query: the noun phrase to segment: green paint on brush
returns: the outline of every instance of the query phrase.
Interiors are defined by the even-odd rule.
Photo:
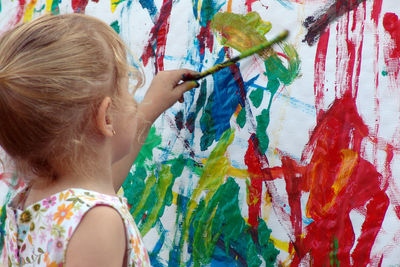
[[[115,21],[110,24],[110,25],[115,31],[116,32],[119,34],[120,34],[120,26],[118,20]]]
[[[228,147],[232,142],[234,137],[234,129],[227,129],[222,135],[216,146],[211,153],[203,169],[203,172],[200,177],[197,186],[194,190],[191,197],[187,207],[187,212],[185,220],[183,227],[184,236],[183,241],[187,241],[188,232],[192,214],[197,205],[197,201],[204,190],[208,190],[205,199],[206,205],[213,196],[220,186],[224,183],[224,179],[227,173],[230,163],[229,159],[225,155],[226,151]]]
[[[215,248],[218,240],[223,240],[225,247],[225,255],[219,256],[229,256],[233,258],[242,257],[243,259],[237,262],[245,262],[245,266],[260,266],[262,262],[259,257],[261,255],[264,259],[266,266],[274,266],[279,251],[274,246],[270,239],[271,230],[267,226],[264,221],[260,219],[260,223],[257,230],[258,234],[258,240],[253,238],[252,230],[246,223],[241,215],[238,198],[239,192],[239,187],[233,178],[229,177],[226,183],[221,185],[208,203],[203,200],[201,200],[194,213],[194,217],[192,225],[194,233],[193,238],[193,258],[194,266],[202,266],[210,263],[216,252]]]
[[[382,74],[383,76],[387,76],[388,74],[388,72],[384,70],[383,69]]]

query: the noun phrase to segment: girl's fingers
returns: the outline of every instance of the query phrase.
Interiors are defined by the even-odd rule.
[[[199,87],[200,84],[196,81],[189,81],[182,83],[176,86],[174,90],[175,90],[177,94],[182,95],[186,92],[194,88]]]

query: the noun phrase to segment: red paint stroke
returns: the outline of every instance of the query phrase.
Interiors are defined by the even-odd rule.
[[[364,22],[366,18],[366,2],[361,3],[362,8],[357,8],[353,13],[353,19],[352,32],[354,33],[356,29],[356,25],[360,26],[360,31],[355,33],[355,37],[360,40],[356,40],[356,53],[357,59],[356,57],[355,67],[356,71],[354,79],[354,95],[358,95],[359,82],[359,78],[361,70],[361,64],[362,52],[364,37]]]
[[[378,23],[382,7],[382,1],[384,0],[374,0],[373,7],[371,13],[371,18],[374,22],[375,26],[379,24]]]
[[[201,27],[199,34],[198,33],[197,37],[199,41],[200,54],[203,56],[204,56],[205,48],[208,48],[211,54],[213,46],[214,36],[210,28],[210,21],[208,21],[206,27]]]
[[[394,44],[394,46],[391,52],[390,56],[394,58],[396,58],[400,57],[400,22],[397,15],[393,13],[386,13],[384,16],[383,21],[383,25],[385,29],[390,35],[393,40]]]
[[[258,148],[259,142],[255,135],[256,134],[252,134],[248,141],[248,148],[245,155],[244,160],[247,167],[250,179],[250,184],[248,184],[248,196],[247,198],[249,213],[248,223],[256,230],[258,226],[261,213],[262,191],[262,184],[264,180],[270,180],[271,176],[269,173],[268,168],[269,163],[265,155],[262,155]]]
[[[302,161],[309,162],[304,169],[298,166],[295,161],[287,157],[282,157],[282,167],[291,210],[290,217],[294,231],[291,247],[296,251],[291,266],[299,266],[304,257],[309,253],[315,266],[330,266],[330,254],[333,250],[332,245],[336,239],[339,246],[336,255],[341,266],[350,266],[351,258],[356,262],[355,266],[364,266],[368,263],[370,251],[383,221],[388,205],[388,198],[380,186],[382,177],[371,163],[361,158],[361,141],[368,136],[368,129],[359,115],[356,107],[355,100],[350,94],[346,94],[343,98],[335,100],[331,108],[322,115],[305,149]],[[366,213],[360,236],[356,242],[351,220],[349,215],[351,211],[363,209],[366,204]],[[302,229],[300,199],[302,192],[309,192],[309,197],[306,208],[306,215],[315,221]],[[339,175],[344,165],[349,171],[344,180]],[[357,243],[356,249],[351,253],[352,248]],[[349,161],[354,163],[346,165]]]
[[[372,30],[375,37],[375,56],[374,60],[373,65],[375,84],[375,90],[374,101],[375,106],[374,108],[376,116],[374,128],[374,135],[378,135],[380,124],[379,104],[378,90],[379,86],[379,78],[380,76],[378,63],[379,61],[379,53],[380,47],[379,32],[378,24],[381,12],[382,6],[382,0],[374,0],[372,9],[371,14],[371,18],[373,22],[374,27]],[[377,155],[378,151],[377,146],[374,142],[373,146],[374,164],[377,165]]]
[[[355,10],[353,14],[353,24],[349,25],[350,13],[337,24],[337,60],[336,84],[339,94],[329,110],[323,112],[322,105],[324,96],[325,68],[327,48],[329,39],[329,32],[321,35],[317,49],[316,58],[314,91],[316,95],[317,117],[318,122],[307,145],[303,151],[302,162],[310,162],[302,168],[293,160],[287,157],[282,157],[282,172],[285,178],[289,204],[291,208],[290,216],[293,232],[291,248],[295,251],[291,266],[299,266],[304,258],[309,255],[314,266],[330,266],[332,252],[336,252],[336,258],[341,266],[364,266],[370,263],[370,253],[385,216],[389,203],[389,199],[381,186],[383,178],[376,170],[374,165],[362,158],[362,151],[361,142],[370,135],[368,128],[364,123],[357,110],[356,99],[360,70],[366,8],[365,2],[361,8]],[[362,212],[365,217],[357,242],[350,218],[350,211]],[[299,212],[302,192],[310,192],[305,212],[306,216],[314,220],[309,225],[303,226]],[[392,159],[391,155],[388,151],[387,164],[389,165]],[[336,241],[338,245],[337,251],[333,246]],[[345,59],[346,64],[340,64]]]
[[[156,58],[155,63],[155,70],[156,72],[164,70],[164,64],[165,48],[167,39],[167,35],[169,30],[169,20],[171,13],[173,0],[164,0],[157,20],[150,33],[150,38],[146,47],[141,57],[143,62],[144,66],[146,66],[150,58],[154,57]],[[156,47],[156,51],[154,51],[154,47]]]
[[[325,77],[326,59],[330,32],[328,28],[325,33],[321,35],[320,39],[319,39],[315,57],[314,76],[314,86],[315,102],[315,106],[317,113],[317,117],[324,107],[324,103],[323,102],[324,98],[325,86]]]
[[[85,13],[85,10],[88,3],[88,0],[72,0],[71,2],[72,8],[75,14],[76,13]]]
[[[367,205],[367,214],[361,230],[361,235],[358,240],[358,243],[352,255],[354,262],[354,266],[366,266],[369,262],[369,257],[373,243],[379,231],[383,221],[385,214],[390,202],[388,196],[384,192],[380,191],[375,195]]]
[[[14,20],[11,26],[13,26],[20,22],[22,18],[24,15],[25,8],[26,2],[26,0],[19,0],[18,3],[18,10]]]
[[[342,95],[348,92],[352,92],[355,97],[358,91],[358,84],[361,65],[362,48],[364,35],[364,25],[366,9],[365,2],[362,7],[355,10],[353,14],[352,24],[349,32],[350,13],[339,22],[337,26],[337,53],[336,62],[338,69],[336,72],[336,92]],[[360,24],[358,32],[355,26]]]
[[[386,67],[386,71],[389,77],[390,81],[389,86],[393,89],[397,89],[398,85],[400,81],[399,77],[400,71],[400,22],[397,15],[389,12],[384,14],[383,21],[383,25],[384,29],[388,32],[391,38],[388,42],[384,47],[383,51],[384,55],[384,59]]]
[[[245,3],[245,4],[247,8],[247,12],[253,11],[252,10],[252,5],[255,1],[256,2],[260,0],[246,0]]]

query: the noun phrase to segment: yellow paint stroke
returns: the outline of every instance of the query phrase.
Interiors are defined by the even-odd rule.
[[[172,191],[173,199],[172,198],[172,203],[177,206],[177,204],[178,194],[176,192]]]
[[[263,216],[262,217],[265,222],[268,222],[271,212],[272,208],[271,202],[272,204],[272,199],[271,195],[266,191],[264,197],[264,202],[262,208],[262,212]]]
[[[348,181],[352,174],[354,169],[357,164],[358,160],[358,153],[354,151],[347,149],[345,149],[341,150],[342,163],[335,180],[332,186],[332,188],[334,192],[334,197],[324,206],[322,210],[326,213],[335,203],[335,201],[337,196],[341,191],[346,184],[347,186]]]
[[[122,0],[111,0],[111,11],[113,14],[116,9],[118,5],[121,1]]]
[[[25,12],[24,18],[23,20],[24,22],[28,22],[32,20],[33,15],[34,11],[37,1],[38,0],[32,0],[27,6]]]
[[[228,46],[242,52],[268,41],[264,35],[272,29],[272,23],[265,21],[263,21],[257,12],[250,12],[245,15],[236,14],[227,12],[215,14],[212,20],[211,25],[212,28],[219,33],[222,40],[221,42],[224,46]],[[268,52],[265,56],[269,55]]]
[[[199,14],[197,17],[198,22],[200,20],[200,16],[201,12],[202,1],[198,1],[197,3],[197,7],[195,8],[197,8],[197,12],[199,12],[196,14]],[[197,1],[193,0],[192,3],[192,4],[194,7],[196,3],[195,2]]]
[[[46,13],[47,13],[51,12],[52,2],[54,0],[46,0],[46,5],[45,9]]]
[[[289,242],[282,241],[273,237],[274,236],[270,236],[270,238],[272,241],[275,247],[281,250],[289,253]]]
[[[228,147],[232,142],[234,138],[234,129],[227,129],[221,137],[217,145],[210,154],[210,155],[205,165],[202,173],[199,179],[197,186],[193,191],[191,198],[188,204],[187,211],[187,215],[183,225],[184,233],[183,241],[186,241],[188,237],[190,223],[192,218],[191,218],[194,211],[198,204],[197,202],[201,195],[204,191],[206,192],[205,203],[207,205],[209,201],[220,186],[224,183],[228,170],[229,166],[231,165],[229,159],[225,155],[226,151]]]
[[[234,177],[237,178],[241,179],[245,179],[249,178],[249,174],[247,169],[242,169],[236,168],[232,166],[228,166],[226,176]],[[200,160],[203,165],[206,165],[207,161],[207,159],[205,158]]]
[[[227,176],[229,176],[237,178],[245,179],[249,177],[249,175],[247,169],[240,169],[230,166],[229,165],[227,172]]]

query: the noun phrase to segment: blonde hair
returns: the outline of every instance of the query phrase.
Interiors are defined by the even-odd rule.
[[[112,109],[118,108],[118,98],[122,79],[128,75],[136,79],[139,86],[142,82],[142,74],[128,64],[126,58],[127,48],[116,32],[108,25],[95,18],[80,14],[69,14],[67,15],[45,15],[31,22],[20,25],[4,34],[0,40],[0,144],[8,154],[14,159],[17,169],[25,175],[30,174],[45,178],[57,179],[59,168],[77,171],[90,164],[88,158],[96,153],[91,149],[91,145],[96,136],[94,121],[95,112],[105,96],[110,96],[115,104]]]

